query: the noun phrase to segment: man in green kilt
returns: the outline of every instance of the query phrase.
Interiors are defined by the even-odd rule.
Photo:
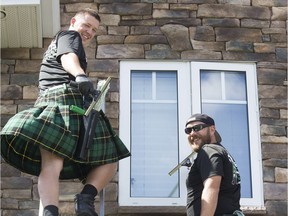
[[[97,122],[92,141],[85,159],[77,157],[82,132],[84,127],[83,116],[70,110],[72,105],[83,108],[83,96],[91,95],[95,92],[93,84],[86,76],[87,61],[84,49],[93,39],[100,24],[100,17],[94,10],[85,9],[80,11],[71,19],[69,30],[59,32],[53,40],[44,55],[39,76],[39,96],[33,108],[28,109],[18,113],[10,119],[1,131],[1,154],[7,163],[26,173],[38,176],[38,189],[41,201],[44,208],[43,215],[48,216],[59,216],[59,179],[71,179],[78,178],[83,182],[84,186],[81,192],[75,196],[75,210],[77,216],[97,216],[94,206],[95,196],[110,182],[117,170],[117,162],[131,154],[113,130],[107,118],[102,111],[99,111]],[[77,84],[71,86],[71,81]]]

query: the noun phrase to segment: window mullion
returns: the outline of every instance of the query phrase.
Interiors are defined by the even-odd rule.
[[[157,83],[156,76],[156,72],[152,72],[152,100],[156,100],[157,96],[156,87]]]
[[[226,87],[225,76],[225,72],[221,72],[221,85],[220,83],[221,86],[222,100],[226,100]]]

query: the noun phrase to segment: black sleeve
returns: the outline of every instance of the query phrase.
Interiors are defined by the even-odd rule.
[[[223,158],[221,154],[213,148],[207,147],[209,146],[204,146],[198,154],[197,158],[198,160],[198,164],[202,180],[205,181],[207,178],[218,175],[223,177],[224,176],[223,165]]]
[[[84,49],[82,44],[82,40],[79,33],[75,31],[67,31],[60,33],[60,35],[58,36],[57,45],[57,50],[56,59],[60,64],[61,60],[61,56],[66,53],[75,53],[80,59],[79,53],[83,52],[82,50]]]

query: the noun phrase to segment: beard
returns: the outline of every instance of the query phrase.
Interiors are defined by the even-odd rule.
[[[199,135],[201,134],[192,137],[191,135],[188,139],[191,146],[194,151],[197,152],[201,149],[203,145],[208,144],[212,143],[211,142],[210,130],[207,130],[206,133]],[[196,142],[193,140],[198,139]]]

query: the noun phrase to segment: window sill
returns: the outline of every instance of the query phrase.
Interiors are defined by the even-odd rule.
[[[248,215],[266,215],[267,211],[266,213],[266,208],[264,207],[255,207],[241,206],[241,208],[245,215],[247,214]]]
[[[186,213],[186,209],[185,206],[119,206],[118,213],[124,214],[127,213],[140,214],[147,213],[154,214],[152,213],[168,214],[172,214],[174,215],[178,213],[179,214],[180,214]]]
[[[166,215],[181,216],[186,215],[186,210],[185,206],[120,206],[117,212],[121,215],[132,214],[130,213],[137,215],[145,214],[149,213],[151,216],[155,214],[159,215],[161,214]],[[254,207],[242,206],[241,208],[245,215],[249,216],[249,215],[253,216],[253,215],[257,216],[266,215],[266,208],[264,207]]]

